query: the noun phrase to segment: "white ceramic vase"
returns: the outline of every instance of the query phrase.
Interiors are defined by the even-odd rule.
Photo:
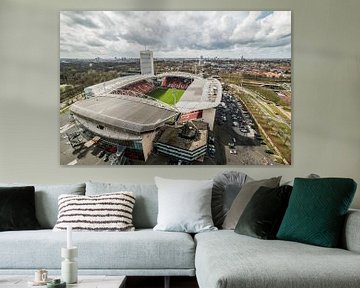
[[[70,248],[61,248],[61,255],[64,259],[61,264],[61,279],[68,284],[70,284],[77,283],[78,273],[77,263],[75,260],[76,256],[77,258],[78,252],[77,247],[74,247]]]

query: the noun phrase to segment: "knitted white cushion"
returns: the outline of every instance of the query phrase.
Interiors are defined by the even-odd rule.
[[[196,233],[217,230],[213,223],[211,212],[211,204],[213,180],[193,180],[167,179],[159,177],[155,177],[155,182],[158,188],[158,200],[159,206],[158,211],[157,225],[152,229],[162,231],[170,231]]]
[[[98,195],[87,196],[69,195],[64,194],[59,196],[58,201],[58,218],[54,230],[58,231],[67,229],[67,226],[71,226],[74,231],[133,231],[134,227],[132,221],[132,213],[135,202],[135,195],[131,192],[117,192]]]

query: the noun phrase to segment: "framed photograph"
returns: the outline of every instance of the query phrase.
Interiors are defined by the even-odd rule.
[[[291,11],[61,11],[60,19],[60,165],[290,165],[292,157],[292,126]]]

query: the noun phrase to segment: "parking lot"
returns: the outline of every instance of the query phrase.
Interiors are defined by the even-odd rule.
[[[92,143],[86,139],[85,140],[78,131],[77,127],[70,121],[69,116],[69,112],[64,112],[60,114],[60,165],[109,165],[115,162],[111,157],[111,155],[116,153],[109,153],[112,151],[107,151],[109,148],[104,146],[99,143]]]
[[[216,116],[214,130],[214,142],[215,150],[214,157],[217,165],[272,165],[276,163],[274,157],[267,152],[271,152],[264,142],[261,136],[256,129],[254,122],[249,112],[243,106],[239,100],[225,92],[222,98],[222,102],[218,107],[216,111]]]

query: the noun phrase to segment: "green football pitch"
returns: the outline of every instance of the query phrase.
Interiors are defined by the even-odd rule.
[[[162,89],[164,88],[159,88],[152,91],[147,95],[154,98],[155,98],[161,101],[170,105],[172,105],[176,104],[182,96],[185,90],[183,90],[172,88],[168,88]],[[174,95],[175,96],[175,104],[174,102]]]

